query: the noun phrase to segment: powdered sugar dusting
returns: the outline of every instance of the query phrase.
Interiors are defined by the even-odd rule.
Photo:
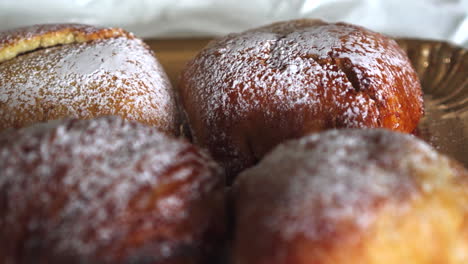
[[[187,142],[170,138],[152,128],[133,122],[124,121],[115,117],[105,117],[100,119],[60,122],[56,122],[0,135],[0,190],[4,198],[0,197],[0,205],[4,206],[0,214],[1,240],[8,239],[16,249],[4,251],[15,255],[23,249],[28,256],[28,247],[38,241],[46,250],[41,254],[51,254],[90,257],[102,254],[114,257],[124,253],[122,247],[128,249],[134,232],[150,231],[146,243],[150,245],[157,243],[171,245],[171,241],[164,237],[173,230],[170,224],[174,224],[177,231],[182,221],[191,221],[190,203],[200,196],[210,192],[222,185],[218,167],[210,159]],[[182,233],[182,243],[192,240],[192,233]],[[155,246],[152,255],[161,254]],[[177,235],[169,235],[176,239]],[[171,188],[169,193],[165,188]]]
[[[233,132],[239,125],[247,123],[253,116],[262,115],[262,121],[274,128],[265,127],[265,133],[278,133],[279,122],[287,118],[291,120],[289,113],[296,113],[297,124],[288,123],[286,127],[297,125],[296,131],[315,131],[326,128],[345,127],[349,128],[368,127],[385,127],[398,130],[413,130],[417,121],[405,128],[399,126],[399,120],[417,120],[420,116],[408,114],[422,110],[421,90],[417,77],[406,56],[394,41],[379,34],[356,26],[345,24],[329,24],[314,20],[301,20],[279,23],[237,34],[232,34],[213,42],[189,63],[182,76],[181,87],[182,99],[191,123],[195,141],[204,146],[208,146],[213,153],[227,152],[230,157],[241,155],[242,150],[235,146],[228,150],[239,140]],[[249,135],[257,132],[245,129],[241,133]],[[384,123],[386,118],[394,118],[392,122]],[[198,127],[209,127],[208,132]],[[192,126],[200,121],[203,125]],[[283,132],[290,137],[292,133]],[[254,138],[245,140],[255,142]]]
[[[383,41],[378,39],[381,35],[372,32],[362,33],[358,27],[340,24],[327,24],[313,27],[296,28],[291,32],[282,29],[282,34],[272,33],[270,27],[260,30],[254,30],[239,34],[234,34],[220,40],[207,49],[191,63],[200,72],[208,71],[208,74],[198,74],[190,68],[187,74],[191,87],[200,87],[197,95],[208,102],[207,108],[215,111],[207,111],[207,121],[211,123],[217,119],[221,108],[235,118],[258,107],[260,103],[260,96],[267,95],[270,102],[277,102],[284,107],[293,107],[299,104],[320,105],[322,98],[327,98],[327,94],[333,97],[330,101],[336,104],[330,107],[344,109],[357,108],[364,113],[368,113],[368,105],[387,97],[384,93],[396,92],[392,89],[376,88],[383,83],[384,78],[391,83],[393,78],[401,77],[412,70],[406,57],[397,46],[395,42],[387,39]],[[361,90],[374,94],[367,96],[363,93],[356,93],[346,75],[332,63],[325,62],[322,66],[317,61],[330,59],[337,58],[349,59],[357,76],[363,82]],[[345,119],[346,125],[350,127],[358,127],[364,122],[355,115]],[[319,88],[315,85],[333,83],[324,89],[325,96],[318,96]],[[360,98],[352,101],[351,105],[340,105],[344,98],[349,99],[355,97]],[[232,97],[236,94],[237,104],[229,102],[228,98]],[[402,67],[403,71],[395,71],[396,67]],[[379,116],[378,115],[369,117],[375,119]]]
[[[23,126],[36,121],[66,117],[89,118],[98,115],[117,115],[130,119],[157,126],[161,129],[167,131],[175,130],[175,105],[172,88],[161,66],[140,39],[117,38],[97,40],[92,42],[71,44],[44,49],[20,56],[13,60],[0,64],[0,106],[0,119],[5,121],[2,127]]]
[[[392,201],[400,204],[400,208],[405,208],[403,203],[411,201],[411,197],[419,192],[423,181],[419,177],[420,173],[448,166],[447,159],[437,154],[431,147],[412,136],[381,130],[346,130],[335,130],[306,137],[299,140],[289,142],[279,146],[255,167],[246,171],[239,176],[236,188],[237,198],[241,200],[237,209],[242,220],[264,211],[265,216],[260,223],[273,233],[279,233],[282,238],[288,241],[298,236],[304,236],[313,241],[336,239],[338,235],[345,235],[340,227],[352,228],[364,229],[372,224],[380,208],[386,203]]]
[[[233,34],[214,43],[193,61],[185,74],[190,87],[198,90],[195,95],[199,97],[198,100],[207,102],[205,117],[210,125],[221,118],[241,119],[249,112],[261,107],[261,97],[267,96],[270,103],[274,102],[285,108],[292,108],[297,105],[313,105],[316,110],[326,97],[333,105],[329,108],[339,108],[344,112],[354,108],[365,114],[369,111],[368,107],[376,102],[383,105],[383,99],[396,91],[391,84],[393,78],[399,78],[412,71],[409,61],[393,40],[379,39],[382,35],[371,32],[362,32],[360,27],[342,24],[325,24],[312,27],[286,29],[275,29],[283,33],[273,33],[270,27],[238,34]],[[361,92],[357,93],[343,71],[329,60],[332,59],[348,59],[361,83]],[[346,127],[358,127],[364,124],[359,113],[344,119]],[[378,112],[368,117],[375,120],[370,122],[377,124]],[[388,89],[379,86],[384,85],[383,80],[390,82]],[[349,105],[342,104],[343,101],[351,101]],[[396,71],[400,66],[404,71]],[[316,85],[326,85],[322,89]],[[323,89],[324,95],[319,93]]]

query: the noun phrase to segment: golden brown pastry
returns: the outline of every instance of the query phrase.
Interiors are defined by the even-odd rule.
[[[423,264],[468,264],[468,171],[452,160],[439,154],[426,144],[412,136],[384,130],[369,130],[346,129],[326,132],[287,142],[277,147],[256,166],[240,174],[235,183],[236,213],[234,264],[392,264],[400,263]]]
[[[176,133],[178,129],[178,118],[173,91],[164,71],[151,50],[139,39],[121,29],[115,28],[97,28],[92,26],[72,24],[59,24],[57,25],[39,25],[16,29],[0,33],[0,129],[24,127],[36,122],[72,117],[86,119],[106,115],[116,115],[157,127],[168,133]]]
[[[212,42],[188,64],[182,75],[180,83],[180,96],[196,143],[209,149],[212,154],[225,168],[230,179],[243,169],[254,164],[276,145],[284,140],[299,137],[309,133],[331,128],[344,128],[381,127],[404,132],[413,132],[423,112],[422,92],[418,78],[403,50],[392,40],[382,35],[357,26],[341,23],[331,24],[316,20],[296,20],[282,22],[236,34],[232,34]]]
[[[168,137],[156,129],[115,117],[102,117],[97,119],[61,121],[41,124],[15,131],[10,131],[0,136],[0,264],[27,264],[82,263],[91,264],[116,263],[187,264],[206,263],[222,243],[224,236],[224,180],[221,169],[204,153],[188,142]]]

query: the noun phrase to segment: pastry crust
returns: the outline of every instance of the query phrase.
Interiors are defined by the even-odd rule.
[[[40,264],[67,263],[162,263],[166,264],[187,263],[206,263],[219,248],[224,238],[224,179],[220,168],[204,153],[188,142],[166,136],[155,128],[148,127],[133,121],[125,121],[117,117],[103,117],[96,119],[59,121],[37,125],[0,135],[0,263],[36,263]]]
[[[39,25],[1,33],[0,38],[0,57],[4,59],[0,64],[0,129],[23,127],[38,122],[70,117],[86,119],[107,115],[117,115],[121,117],[157,127],[162,131],[172,134],[178,134],[179,119],[173,91],[165,72],[150,49],[139,39],[121,29],[101,29],[84,25]]]
[[[406,55],[396,42],[382,35],[357,26],[341,23],[332,24],[317,20],[296,20],[282,22],[236,34],[232,34],[212,42],[189,63],[182,74],[180,85],[181,100],[186,112],[195,142],[209,149],[212,154],[226,169],[231,179],[240,171],[254,164],[275,146],[285,140],[332,128],[346,128],[381,127],[404,132],[413,132],[423,112],[422,92],[418,78]]]
[[[435,263],[462,264],[468,261],[468,186],[468,171],[457,163],[436,152],[426,144],[412,136],[383,130],[348,130],[344,129],[321,133],[285,143],[277,147],[256,166],[241,173],[234,186],[236,203],[236,230],[233,255],[235,264],[284,264],[288,263],[303,264],[309,263],[320,264],[344,263],[351,264],[392,264],[397,263],[430,264]]]
[[[13,58],[21,54],[43,48],[66,44],[88,42],[95,40],[113,38],[119,37],[134,38],[132,34],[125,31],[119,28],[97,28],[93,26],[78,24],[45,24],[26,27],[0,32],[0,63]]]

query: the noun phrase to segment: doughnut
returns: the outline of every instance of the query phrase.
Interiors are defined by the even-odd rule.
[[[311,264],[330,264],[334,263],[359,264],[393,264],[397,263],[428,264],[438,263],[455,264],[468,264],[468,171],[456,162],[438,153],[425,143],[413,136],[382,129],[343,129],[328,131],[289,141],[278,146],[256,165],[240,174],[234,184],[236,221],[233,256],[235,264]]]
[[[296,20],[278,23],[227,36],[213,41],[188,63],[181,76],[179,91],[183,107],[195,142],[209,150],[216,160],[222,163],[230,180],[243,169],[253,165],[275,146],[285,140],[300,137],[310,133],[333,128],[385,128],[402,132],[413,132],[423,112],[422,92],[418,77],[405,53],[394,40],[361,27],[342,23],[326,23],[319,20]]]
[[[8,264],[25,263],[52,264],[57,263],[116,264],[120,263],[189,264],[207,263],[208,259],[214,258],[224,237],[224,191],[225,183],[221,168],[205,153],[187,141],[169,137],[155,128],[117,117],[105,117],[85,120],[72,119],[38,124],[17,130],[10,129],[0,135],[0,263]]]
[[[65,118],[89,119],[107,115],[115,115],[156,127],[169,134],[177,134],[179,114],[176,108],[173,90],[163,69],[148,46],[139,39],[119,28],[97,28],[92,26],[75,24],[46,24],[14,29],[0,33],[0,130],[25,127],[34,123]]]

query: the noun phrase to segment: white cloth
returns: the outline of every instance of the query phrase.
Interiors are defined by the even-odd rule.
[[[44,23],[70,22],[122,27],[142,37],[211,36],[236,32],[275,21],[306,17],[321,18],[327,21],[343,21],[360,25],[389,35],[447,40],[468,47],[468,0],[223,0],[58,0],[0,0],[0,30],[31,24]]]

